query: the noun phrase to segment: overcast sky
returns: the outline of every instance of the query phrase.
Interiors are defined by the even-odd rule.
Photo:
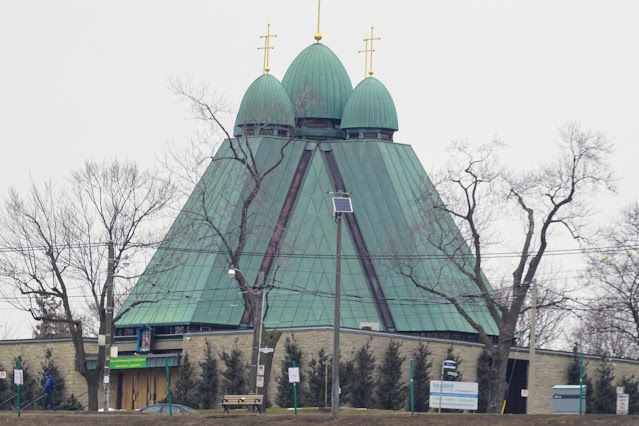
[[[480,142],[499,136],[509,145],[510,164],[516,168],[530,168],[554,150],[558,126],[573,119],[607,134],[617,142],[613,163],[621,180],[617,197],[603,199],[605,215],[638,198],[637,173],[639,122],[639,2],[632,0],[442,1],[323,0],[321,20],[322,41],[340,57],[355,86],[364,75],[363,38],[369,35],[371,24],[382,40],[375,43],[375,76],[386,85],[396,104],[400,129],[394,140],[412,145],[428,172],[446,163],[446,146],[454,138]],[[271,53],[271,74],[281,80],[289,64],[313,39],[317,23],[317,0],[225,1],[11,1],[0,2],[0,193],[4,199],[10,186],[23,189],[30,179],[61,179],[86,159],[129,158],[149,166],[167,143],[184,144],[193,136],[194,121],[168,88],[169,77],[188,77],[206,83],[233,108],[237,108],[246,89],[262,71],[261,39],[270,21],[275,49]]]

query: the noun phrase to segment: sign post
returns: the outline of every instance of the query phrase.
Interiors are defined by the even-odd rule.
[[[581,354],[580,357],[580,370],[579,383],[580,387],[579,402],[579,415],[581,415],[583,410],[583,354]]]
[[[172,417],[172,398],[171,391],[170,378],[168,364],[168,360],[169,359],[165,360],[165,368],[167,380],[168,397],[169,407],[170,417]]]
[[[295,416],[296,414],[297,416],[297,397],[296,386],[299,381],[300,383],[300,377],[299,368],[295,367],[296,363],[293,359],[292,363],[293,367],[289,368],[289,383],[293,383],[294,405]]]
[[[414,389],[413,368],[413,359],[411,359],[410,362],[410,385],[411,405],[411,415],[414,415]]]
[[[451,370],[455,370],[457,366],[457,363],[453,360],[444,360],[442,363],[442,367],[440,381],[439,404],[439,413],[441,413],[442,397],[443,392],[444,374],[445,370],[449,369]]]
[[[14,382],[17,386],[17,403],[18,417],[22,416],[21,415],[21,386],[23,383],[23,376],[22,371],[20,368],[20,360],[19,357],[16,361],[16,368],[14,372]]]
[[[629,394],[623,393],[618,393],[617,395],[617,399],[616,414],[621,415],[626,415],[628,414],[629,402]]]

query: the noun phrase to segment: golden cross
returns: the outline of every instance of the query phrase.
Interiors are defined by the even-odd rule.
[[[374,27],[371,25],[371,34],[370,38],[363,39],[366,44],[365,50],[358,51],[358,53],[365,52],[365,79],[368,69],[368,75],[371,76],[373,75],[373,52],[376,52],[373,48],[373,40],[382,40],[379,36],[377,38],[373,36]],[[370,68],[368,61],[368,54],[370,51]],[[370,48],[369,50],[368,43],[370,40]]]
[[[367,75],[368,65],[368,51],[369,53],[368,44],[368,39],[364,39],[365,43],[365,50],[358,50],[358,53],[365,53],[365,69],[364,77],[365,79]]]
[[[257,50],[264,50],[263,73],[267,73],[270,71],[269,64],[269,51],[275,47],[270,46],[270,38],[278,36],[275,34],[270,34],[270,22],[267,28],[267,35],[261,35],[260,38],[264,38],[265,42],[264,47],[258,47]]]
[[[317,31],[314,37],[318,44],[322,37],[322,35],[320,32],[320,18],[321,4],[321,0],[318,0],[318,16]]]

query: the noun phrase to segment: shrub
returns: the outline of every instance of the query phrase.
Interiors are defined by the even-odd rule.
[[[229,353],[225,351],[218,355],[224,364],[225,368],[222,374],[222,389],[225,394],[245,394],[248,390],[248,381],[247,374],[249,369],[248,365],[242,363],[242,352],[235,348]]]
[[[379,408],[387,410],[400,410],[404,405],[407,395],[408,384],[402,382],[402,366],[406,358],[400,355],[401,342],[396,342],[391,340],[386,350],[384,358],[378,367],[377,396],[377,403]]]
[[[295,367],[299,367],[301,372],[302,362],[302,351],[293,335],[292,338],[286,337],[285,350],[286,354],[284,358],[281,362],[281,373],[277,379],[277,390],[276,401],[277,405],[283,408],[294,407],[293,383],[289,383],[288,372],[288,368],[293,366],[293,361],[297,362]],[[298,406],[301,406],[305,398],[302,386],[303,380],[302,374],[300,373],[300,383],[297,384],[297,396]]]
[[[429,359],[431,353],[427,347],[422,343],[420,343],[413,353],[414,362],[413,369],[414,405],[415,411],[424,412],[429,410],[430,380],[430,370],[432,366],[432,362]]]
[[[350,386],[351,402],[354,407],[363,408],[371,408],[373,404],[373,397],[375,390],[375,382],[373,377],[373,373],[375,368],[375,358],[370,351],[370,344],[369,342],[359,349],[354,357],[352,379]]]
[[[199,398],[201,408],[207,409],[212,408],[215,404],[219,388],[219,382],[217,361],[213,355],[211,345],[207,338],[205,340],[204,357],[204,361],[199,363],[201,370],[200,380],[198,384]]]
[[[319,406],[324,406],[325,399],[330,404],[332,388],[332,374],[330,358],[323,347],[319,352],[317,358],[313,356],[311,360],[308,364],[308,368],[306,371],[306,380],[308,383],[308,391],[306,394],[306,405]]]

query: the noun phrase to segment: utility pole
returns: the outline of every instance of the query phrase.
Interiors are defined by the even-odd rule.
[[[107,294],[106,319],[105,344],[104,377],[104,412],[108,414],[109,408],[110,363],[112,340],[112,326],[114,305],[113,298],[114,264],[114,252],[113,241],[109,240],[107,244],[108,246],[108,263],[106,287]]]
[[[334,325],[333,348],[332,373],[332,419],[338,418],[339,414],[339,393],[340,389],[339,378],[340,356],[340,317],[341,277],[341,213],[336,212],[337,232],[336,255],[336,270],[335,285],[334,308]],[[338,196],[342,196],[342,192],[338,191]]]
[[[254,343],[257,332],[257,338],[257,360],[255,368],[255,394],[258,395],[258,371],[260,363],[261,347],[261,343],[263,331],[263,324],[264,320],[263,316],[264,312],[265,296],[266,295],[264,281],[264,272],[258,272],[258,279],[253,298],[255,302],[254,325]]]
[[[535,373],[535,357],[536,335],[536,319],[537,297],[537,285],[536,280],[532,280],[532,300],[531,319],[530,338],[529,361],[529,374],[527,388],[528,386],[528,399],[527,403],[528,407],[528,413],[533,415],[533,398],[534,392],[533,392]]]

